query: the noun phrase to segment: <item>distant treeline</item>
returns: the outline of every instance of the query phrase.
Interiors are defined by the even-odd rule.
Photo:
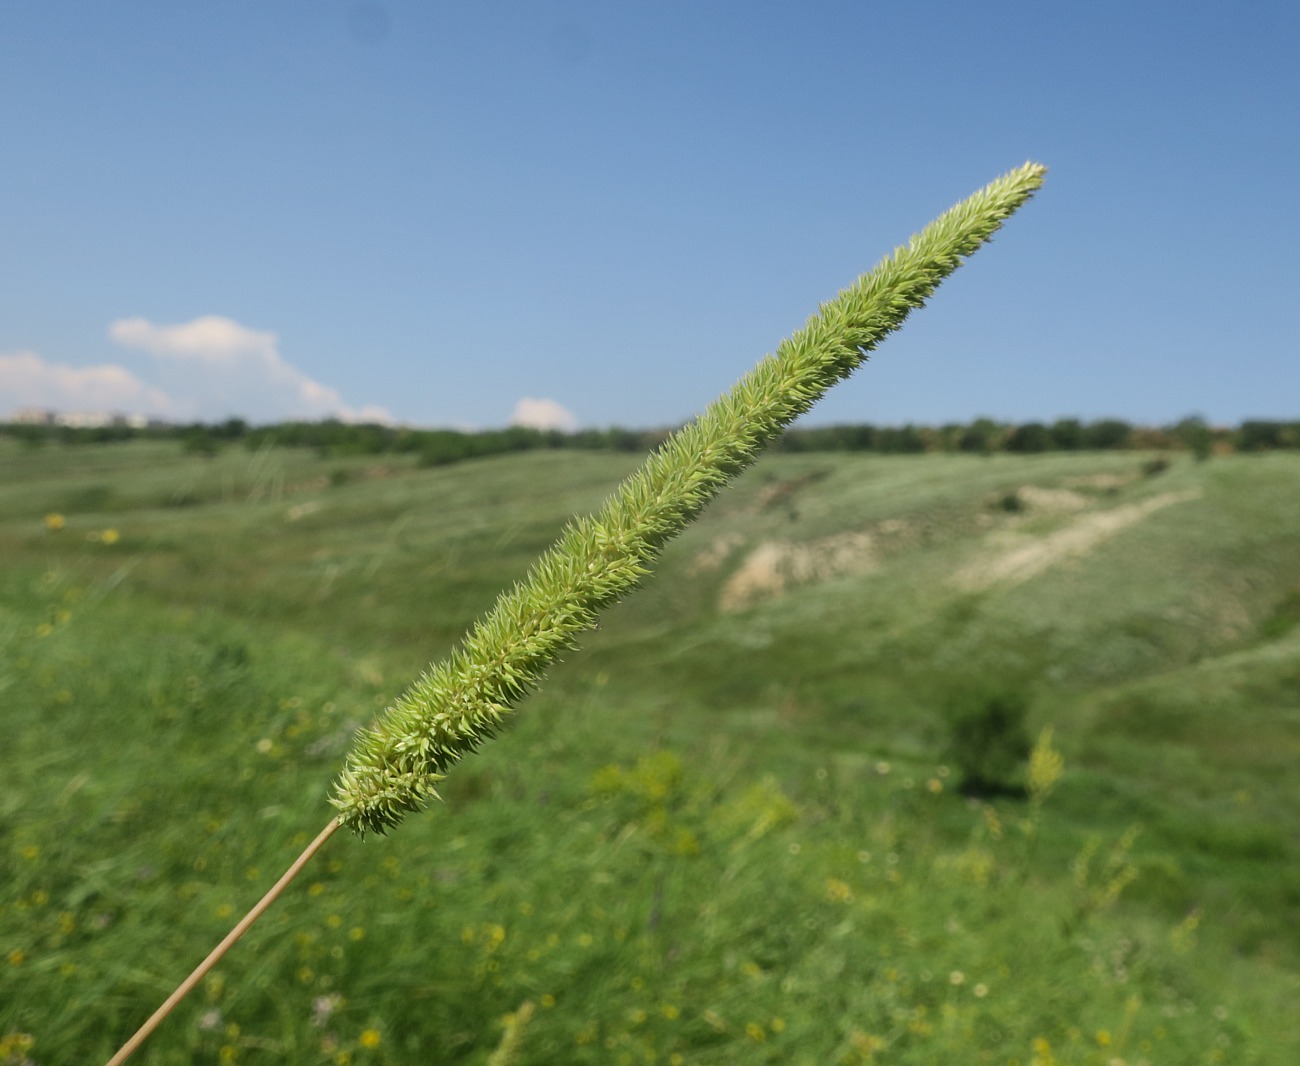
[[[477,431],[409,428],[335,421],[291,422],[255,427],[238,418],[215,424],[130,426],[125,424],[84,427],[0,422],[0,433],[37,447],[50,441],[76,445],[143,439],[179,441],[185,449],[209,455],[233,443],[252,449],[272,446],[313,448],[326,455],[353,456],[399,453],[417,455],[422,465],[440,465],[465,459],[538,449],[609,450],[642,453],[664,441],[669,430],[588,429],[570,433],[522,427]],[[880,426],[865,424],[790,429],[773,447],[785,452],[850,451],[895,454],[962,452],[979,454],[1128,449],[1189,451],[1203,459],[1217,452],[1300,449],[1300,421],[1247,420],[1237,427],[1213,427],[1193,416],[1166,427],[1142,427],[1118,419],[1007,423],[983,417],[967,424]]]

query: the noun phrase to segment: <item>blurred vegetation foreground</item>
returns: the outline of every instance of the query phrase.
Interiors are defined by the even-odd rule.
[[[877,1063],[1120,1064],[1300,1062],[1300,509],[1300,453],[1215,454],[1077,451],[895,455],[790,451],[765,458],[667,550],[657,573],[558,669],[509,731],[445,781],[445,803],[388,840],[339,838],[139,1054],[151,1063]],[[39,447],[0,436],[0,1066],[105,1060],[332,815],[324,798],[352,735],[462,633],[553,539],[571,513],[593,511],[640,455],[592,449],[531,450],[432,466],[415,453],[341,456],[267,440],[252,448],[197,450],[172,439]]]

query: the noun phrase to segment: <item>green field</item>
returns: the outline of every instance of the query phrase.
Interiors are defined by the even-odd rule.
[[[136,1056],[145,1063],[486,1064],[525,1003],[514,1063],[1081,1064],[1296,1063],[1300,1055],[1300,456],[1281,452],[1150,466],[1150,454],[1110,452],[1024,456],[796,454],[765,457],[667,550],[653,578],[557,669],[508,732],[450,774],[439,806],[381,839],[340,836]],[[352,736],[517,579],[573,513],[593,510],[640,458],[601,452],[532,452],[421,470],[408,458],[334,459],[307,449],[226,449],[207,459],[170,442],[31,448],[0,438],[0,1064],[105,1061],[333,814],[325,799]],[[1027,700],[1030,737],[1049,727],[1065,771],[1050,793],[1026,796],[1021,778],[968,795],[943,709],[992,687]]]

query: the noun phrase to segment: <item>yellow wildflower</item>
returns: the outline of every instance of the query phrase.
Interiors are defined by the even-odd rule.
[[[0,1057],[7,1061],[12,1056],[24,1056],[35,1044],[34,1038],[29,1034],[21,1032],[12,1032],[0,1037]]]
[[[1040,802],[1048,796],[1062,775],[1064,767],[1063,757],[1051,745],[1053,731],[1051,727],[1045,727],[1041,733],[1030,755],[1028,775],[1028,789],[1032,800]]]
[[[834,878],[828,878],[826,884],[826,898],[832,902],[849,902],[853,896],[851,888],[845,881]]]

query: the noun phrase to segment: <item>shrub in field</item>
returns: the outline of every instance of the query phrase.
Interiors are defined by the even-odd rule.
[[[1052,446],[1057,449],[1069,451],[1078,450],[1081,446],[1083,435],[1083,428],[1081,423],[1078,419],[1066,418],[1057,420],[1049,427],[1048,431]]]
[[[989,687],[963,691],[950,697],[944,711],[948,733],[949,757],[962,774],[961,788],[972,796],[1023,793],[1022,769],[1032,749],[1028,725],[1028,702],[1022,693],[1010,687]]]
[[[1047,451],[1052,447],[1053,441],[1049,428],[1041,423],[1029,422],[1017,426],[1007,438],[1006,447],[1009,452],[1034,453]]]
[[[1190,416],[1178,422],[1172,429],[1172,434],[1190,450],[1197,461],[1207,461],[1213,452],[1214,435],[1212,430],[1203,418],[1196,416]]]
[[[1106,419],[1090,423],[1083,427],[1081,438],[1081,447],[1089,449],[1119,449],[1127,447],[1133,430],[1129,423],[1116,419]]]
[[[1000,446],[1005,434],[1005,428],[988,418],[981,418],[976,420],[962,432],[957,445],[961,451],[990,455]]]
[[[1240,450],[1248,452],[1284,448],[1292,448],[1300,446],[1300,424],[1260,420],[1247,420],[1242,423],[1238,432],[1238,446]]]
[[[1291,590],[1280,600],[1260,627],[1260,635],[1265,639],[1275,639],[1284,636],[1300,623],[1300,587]]]

